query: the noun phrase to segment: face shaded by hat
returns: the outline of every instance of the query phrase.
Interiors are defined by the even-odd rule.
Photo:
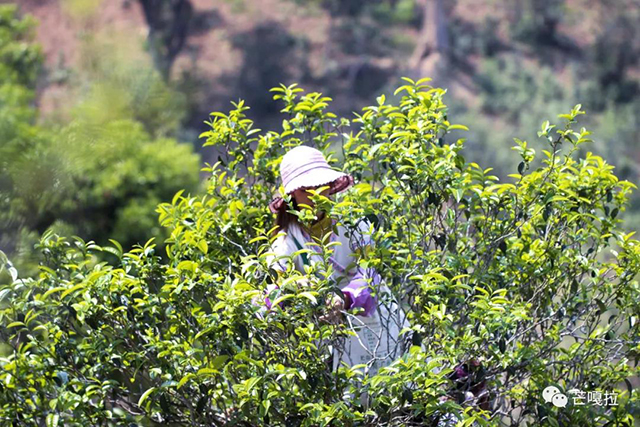
[[[322,152],[314,148],[300,145],[287,152],[283,157],[280,167],[280,173],[285,192],[286,194],[290,195],[297,190],[301,189],[316,188],[322,186],[329,186],[329,195],[343,191],[350,187],[354,183],[352,177],[344,172],[338,171],[330,167]],[[282,197],[278,196],[272,200],[269,206],[272,212],[276,213],[285,208],[286,204]]]

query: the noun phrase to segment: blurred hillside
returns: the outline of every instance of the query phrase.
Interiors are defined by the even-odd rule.
[[[500,178],[514,172],[516,155],[510,148],[515,137],[528,141],[538,152],[544,148],[535,135],[542,122],[581,103],[588,114],[580,122],[593,132],[594,143],[584,148],[602,156],[615,166],[618,177],[639,183],[640,169],[640,0],[623,0],[285,0],[19,0],[19,13],[37,18],[36,39],[42,47],[44,66],[35,89],[39,123],[70,123],[89,114],[99,124],[125,117],[135,119],[150,137],[171,137],[199,148],[198,136],[210,111],[228,110],[230,102],[242,97],[251,108],[249,115],[263,130],[280,126],[279,105],[271,99],[270,87],[296,82],[307,91],[320,91],[334,99],[333,112],[346,115],[374,102],[377,95],[397,86],[400,77],[433,77],[433,85],[448,88],[449,120],[466,125],[472,130],[452,136],[467,138],[467,159],[493,169]],[[640,197],[636,194],[626,220],[630,228],[638,229]],[[217,153],[206,152],[204,161],[217,159]]]

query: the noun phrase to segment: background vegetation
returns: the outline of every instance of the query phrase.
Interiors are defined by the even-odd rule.
[[[38,132],[37,139],[53,141],[59,146],[51,150],[22,151],[16,161],[6,153],[2,163],[36,162],[39,173],[56,179],[19,179],[22,203],[13,199],[12,221],[4,220],[1,249],[26,257],[37,236],[53,224],[71,233],[105,242],[108,237],[117,237],[127,247],[148,235],[160,232],[147,216],[138,224],[131,220],[144,207],[166,199],[179,188],[196,191],[198,162],[189,152],[201,151],[196,139],[205,130],[202,118],[214,110],[225,110],[231,100],[244,99],[252,107],[248,115],[267,130],[279,127],[278,108],[269,95],[269,88],[298,81],[304,87],[332,95],[334,112],[348,117],[384,92],[390,100],[401,76],[432,77],[436,85],[446,88],[450,114],[468,125],[471,132],[451,136],[466,138],[467,159],[492,167],[501,180],[517,159],[511,147],[514,137],[533,142],[540,123],[580,103],[589,114],[579,119],[596,135],[591,150],[616,166],[619,177],[638,182],[640,47],[640,9],[634,0],[599,1],[534,0],[379,0],[363,2],[347,0],[267,0],[255,1],[143,0],[93,1],[86,0],[24,1],[12,15],[5,8],[3,48],[11,58],[4,67],[2,82],[14,86],[11,104],[6,105],[8,140],[19,138],[11,127],[20,122],[23,132]],[[96,161],[105,151],[117,153],[121,144],[131,148],[139,142],[160,158],[147,162],[147,189],[137,186],[118,165],[104,169]],[[135,121],[146,135],[119,137],[117,133],[128,134],[125,124],[112,125],[99,143],[83,144],[79,141],[95,140],[96,129],[119,120]],[[637,227],[640,198],[634,197],[623,219],[632,230]],[[202,150],[203,161],[216,162],[219,150]],[[72,165],[74,160],[61,153],[78,151],[89,158]],[[185,160],[161,167],[163,160],[183,155]],[[84,175],[86,193],[76,189],[79,174]],[[168,139],[185,142],[172,153]],[[132,170],[137,161],[122,153]],[[150,177],[154,171],[166,171],[167,177]],[[3,147],[15,154],[16,141]],[[65,202],[64,192],[79,200]],[[103,177],[88,176],[99,170]]]
[[[429,384],[442,384],[439,392],[457,395],[445,376],[434,376],[423,357],[443,357],[444,373],[473,350],[491,370],[485,380],[502,393],[503,421],[516,425],[526,414],[531,422],[586,423],[628,422],[627,414],[637,414],[637,323],[637,247],[629,234],[640,221],[640,197],[622,182],[638,183],[640,154],[640,9],[636,1],[500,0],[211,0],[61,0],[0,3],[0,249],[12,262],[0,269],[3,354],[4,377],[5,419],[13,420],[18,412],[49,422],[119,419],[145,423],[162,418],[189,424],[219,422],[227,409],[262,408],[244,421],[260,423],[302,410],[294,393],[312,388],[332,396],[354,375],[346,370],[334,378],[301,375],[320,372],[320,358],[273,364],[282,351],[251,336],[279,337],[267,324],[253,324],[246,299],[265,282],[245,275],[260,268],[246,258],[260,252],[261,240],[249,242],[267,228],[269,217],[261,208],[275,191],[275,163],[285,144],[308,143],[335,152],[336,164],[355,172],[360,181],[414,194],[416,205],[393,206],[419,218],[438,218],[436,206],[452,207],[454,218],[442,217],[435,227],[383,222],[396,215],[368,202],[373,196],[365,185],[349,196],[366,210],[337,210],[347,223],[363,213],[381,218],[380,238],[398,245],[372,256],[414,315],[415,336],[440,334],[439,348],[420,347],[397,370],[397,382],[382,378],[362,385],[378,397],[376,411],[388,417],[375,422],[435,422],[443,410]],[[629,392],[620,411],[571,412],[572,419],[550,407],[536,407],[539,388],[562,377],[566,387],[600,382]],[[575,167],[541,181],[549,164],[541,144],[553,154],[555,131],[540,124],[569,111],[572,132],[560,137]],[[341,418],[372,422],[358,407],[327,398],[321,406],[307,407],[308,422]],[[185,364],[215,370],[228,360],[234,361],[230,388],[216,391]],[[127,364],[150,360],[146,345],[156,345],[154,364],[131,371],[131,386],[119,374],[128,370],[110,358],[90,369],[81,360],[130,356]],[[433,77],[432,86],[446,88],[423,95],[394,89],[406,83],[400,76]],[[286,377],[292,388],[273,402],[262,395],[279,387],[265,380],[258,395],[250,378]],[[407,111],[402,98],[426,100],[421,110],[435,131],[423,132],[416,115]],[[112,338],[135,323],[159,328],[153,339],[132,331],[122,344]],[[283,328],[303,328],[319,309],[306,305]],[[331,97],[331,117],[320,95],[310,95],[300,105],[291,82]],[[220,329],[210,333],[209,348],[186,356],[176,349],[203,346],[200,333],[220,321]],[[516,237],[497,225],[511,217],[532,227]],[[411,392],[399,388],[409,367],[425,375]],[[427,190],[398,174],[404,170],[441,184]],[[534,185],[570,192],[541,200],[532,193]],[[408,279],[446,261],[446,274]],[[307,330],[290,355],[296,355],[321,329]],[[287,122],[270,89],[282,84]],[[445,154],[451,170],[434,170],[433,153]],[[241,133],[250,125],[241,118],[255,121],[263,131],[253,136]],[[485,273],[463,266],[480,258],[488,262]],[[549,330],[555,312],[559,323],[546,340],[533,325]],[[388,117],[391,106],[401,108],[406,124]],[[564,283],[555,276],[576,277],[578,265],[588,277]],[[515,189],[508,186],[515,174],[531,176]],[[488,231],[478,224],[493,212],[496,221]],[[602,253],[610,238],[626,248]],[[185,403],[180,393],[200,393],[197,403]],[[377,140],[379,134],[403,147],[397,151]],[[248,368],[240,362],[261,360],[268,353],[275,358]],[[533,202],[527,209],[505,197],[516,196]],[[404,255],[419,240],[426,245],[419,254]],[[451,287],[459,274],[471,274],[461,288]],[[507,310],[501,322],[495,323],[495,303]],[[475,406],[471,417],[496,421]],[[249,177],[257,187],[251,195],[242,192]],[[234,113],[209,117],[211,111],[226,111],[235,100]],[[471,182],[483,188],[473,206]],[[31,372],[21,385],[13,382],[18,372]],[[314,298],[322,299],[328,291],[319,283]],[[571,335],[571,325],[581,321],[586,328]],[[402,239],[396,233],[402,226],[414,230]],[[204,132],[209,141],[203,150],[197,136]],[[444,412],[458,413],[465,408],[445,405]],[[436,144],[414,148],[416,138]],[[505,277],[518,278],[513,287],[505,286]],[[230,299],[221,314],[212,308]],[[521,390],[514,382],[527,379],[529,385]],[[468,125],[468,130],[449,125],[454,121]],[[64,348],[80,348],[74,358]],[[549,362],[559,370],[542,372]],[[588,217],[575,221],[576,209]],[[187,301],[208,301],[200,308]],[[239,398],[238,383],[248,387]],[[598,361],[610,363],[599,372]],[[410,159],[424,155],[424,164]],[[108,402],[96,412],[96,402]]]
[[[330,98],[292,86],[274,89],[286,115],[281,132],[255,130],[242,100],[228,113],[214,112],[204,143],[226,149],[219,162],[204,169],[210,174],[206,196],[183,196],[181,192],[158,208],[160,223],[170,231],[163,262],[152,240],[125,253],[116,241],[108,247],[47,232],[37,246],[44,258],[38,277],[20,280],[10,267],[13,281],[0,289],[9,305],[0,312],[0,336],[10,353],[0,361],[0,419],[23,425],[121,425],[342,425],[438,425],[450,414],[460,425],[633,425],[638,411],[638,394],[630,382],[638,375],[640,242],[620,227],[619,213],[625,210],[633,183],[617,179],[610,165],[591,153],[579,159],[578,148],[590,142],[589,131],[572,129],[581,107],[577,106],[557,124],[544,123],[539,135],[546,141],[539,150],[519,140],[514,147],[522,159],[508,182],[499,183],[489,170],[464,160],[462,139],[446,144],[443,137],[462,126],[448,122],[443,90],[410,80],[396,91],[404,94],[398,106],[381,97],[352,121],[328,112]],[[354,174],[359,183],[338,202],[315,195],[317,202],[348,228],[357,227],[358,219],[369,218],[375,246],[358,257],[359,266],[377,268],[391,292],[378,294],[382,304],[399,301],[410,323],[398,345],[401,356],[372,376],[360,365],[329,370],[331,348],[341,348],[349,330],[344,322],[333,325],[319,320],[337,286],[329,280],[331,246],[319,245],[324,260],[308,270],[309,288],[299,288],[300,272],[288,270],[283,277],[270,274],[266,260],[270,252],[272,218],[267,206],[276,182],[279,160],[286,149],[305,142],[328,152],[333,142],[345,158],[340,166]],[[557,406],[542,399],[542,391],[551,384],[563,390],[607,391],[616,395],[616,403]],[[261,294],[274,281],[282,288],[273,310],[259,316]],[[113,263],[99,262],[101,252],[117,256]],[[533,167],[534,159],[542,157],[543,166]]]

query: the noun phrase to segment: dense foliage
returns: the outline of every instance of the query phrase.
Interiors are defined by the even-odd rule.
[[[282,131],[260,132],[245,115],[247,108],[241,100],[229,113],[212,113],[205,144],[225,148],[219,162],[204,168],[210,175],[206,195],[197,197],[181,192],[158,208],[160,222],[171,233],[166,243],[167,262],[162,262],[153,241],[125,253],[115,240],[112,247],[46,233],[38,246],[44,257],[38,278],[23,278],[12,268],[13,282],[0,288],[0,337],[8,344],[8,354],[0,360],[0,420],[18,425],[160,425],[435,425],[443,414],[454,414],[466,425],[633,425],[633,414],[638,414],[638,392],[624,383],[637,374],[640,352],[639,300],[640,244],[618,226],[633,184],[616,178],[612,166],[590,153],[579,159],[576,150],[589,142],[589,131],[572,129],[581,106],[560,117],[561,125],[543,124],[536,144],[515,140],[521,160],[507,182],[499,182],[489,169],[463,159],[464,140],[450,140],[449,132],[465,127],[449,123],[442,89],[428,87],[425,79],[399,87],[402,98],[396,103],[381,97],[353,119],[337,117],[328,111],[330,98],[291,86],[274,88],[275,98],[284,101]],[[277,169],[282,153],[299,143],[315,146],[330,155],[331,163],[353,174],[358,184],[337,201],[314,197],[347,227],[366,216],[372,223],[373,248],[360,254],[359,265],[376,267],[410,316],[410,345],[404,355],[372,377],[363,374],[362,366],[331,371],[327,366],[328,345],[347,333],[345,324],[331,325],[318,320],[333,289],[323,275],[330,263],[317,265],[309,288],[297,288],[298,272],[275,278],[266,267],[273,218],[266,207],[277,185]],[[563,390],[600,390],[618,393],[617,406],[573,405],[560,409],[542,399],[542,390],[552,384]],[[267,316],[257,316],[260,305],[252,302],[275,279],[285,292]],[[490,394],[464,402],[464,391],[484,383]],[[460,362],[467,363],[468,374],[452,382],[452,371]],[[117,256],[115,265],[96,261],[103,251]],[[541,167],[531,167],[535,159],[543,158]],[[359,399],[362,391],[369,395],[368,403]],[[327,256],[331,245],[319,245]]]
[[[197,189],[199,159],[191,147],[166,136],[175,131],[182,116],[167,100],[175,95],[164,86],[160,77],[137,71],[135,75],[129,69],[125,74],[112,56],[102,55],[100,60],[94,57],[85,75],[95,75],[94,82],[84,82],[93,88],[78,102],[72,122],[40,122],[34,103],[34,95],[43,60],[39,47],[33,43],[33,20],[19,17],[15,6],[2,5],[0,12],[0,138],[0,248],[9,253],[25,274],[33,263],[33,245],[44,231],[52,227],[60,233],[88,236],[100,242],[107,242],[109,237],[116,237],[126,246],[145,241],[151,236],[162,237],[153,210],[160,201],[168,199],[179,189]]]
[[[454,93],[449,104],[452,112],[469,126],[467,158],[479,163],[490,163],[496,175],[502,178],[507,176],[515,154],[508,149],[514,136],[530,140],[535,138],[539,122],[564,112],[579,101],[590,115],[581,117],[580,124],[599,136],[589,150],[615,165],[618,177],[638,182],[637,151],[640,123],[640,81],[637,76],[640,54],[640,8],[634,7],[626,0],[607,2],[595,0],[577,4],[561,0],[525,0],[499,2],[500,8],[471,23],[464,13],[464,0],[457,0],[460,12],[454,15],[450,28],[453,64],[447,67],[446,75],[453,74],[450,67],[458,67],[469,72],[469,77],[475,82],[475,94],[471,103],[467,96],[457,97]],[[627,228],[636,229],[640,217],[637,212],[640,205],[638,194],[634,193],[624,219]],[[441,85],[451,88],[460,80],[457,76]],[[579,150],[582,156],[586,155],[586,150]]]

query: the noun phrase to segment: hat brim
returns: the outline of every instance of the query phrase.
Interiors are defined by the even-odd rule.
[[[317,180],[318,184],[309,184],[310,180],[304,179],[304,185],[298,186],[292,190],[288,191],[287,194],[290,194],[298,189],[329,185],[330,190],[328,194],[335,194],[344,191],[353,185],[354,185],[354,181],[353,177],[345,173],[333,170],[327,170],[330,172],[333,179],[326,180],[330,174],[323,174],[324,178],[320,179],[319,177]],[[269,207],[272,213],[276,213],[287,206],[284,200],[281,196],[277,196],[269,203]]]
[[[353,184],[353,181],[348,174],[328,168],[318,168],[307,172],[291,180],[284,189],[286,194],[290,194],[299,189],[301,189],[329,185],[331,189],[330,195],[331,194],[344,190]],[[338,181],[343,185],[336,186],[331,184]],[[344,186],[343,182],[347,182],[347,186]]]

